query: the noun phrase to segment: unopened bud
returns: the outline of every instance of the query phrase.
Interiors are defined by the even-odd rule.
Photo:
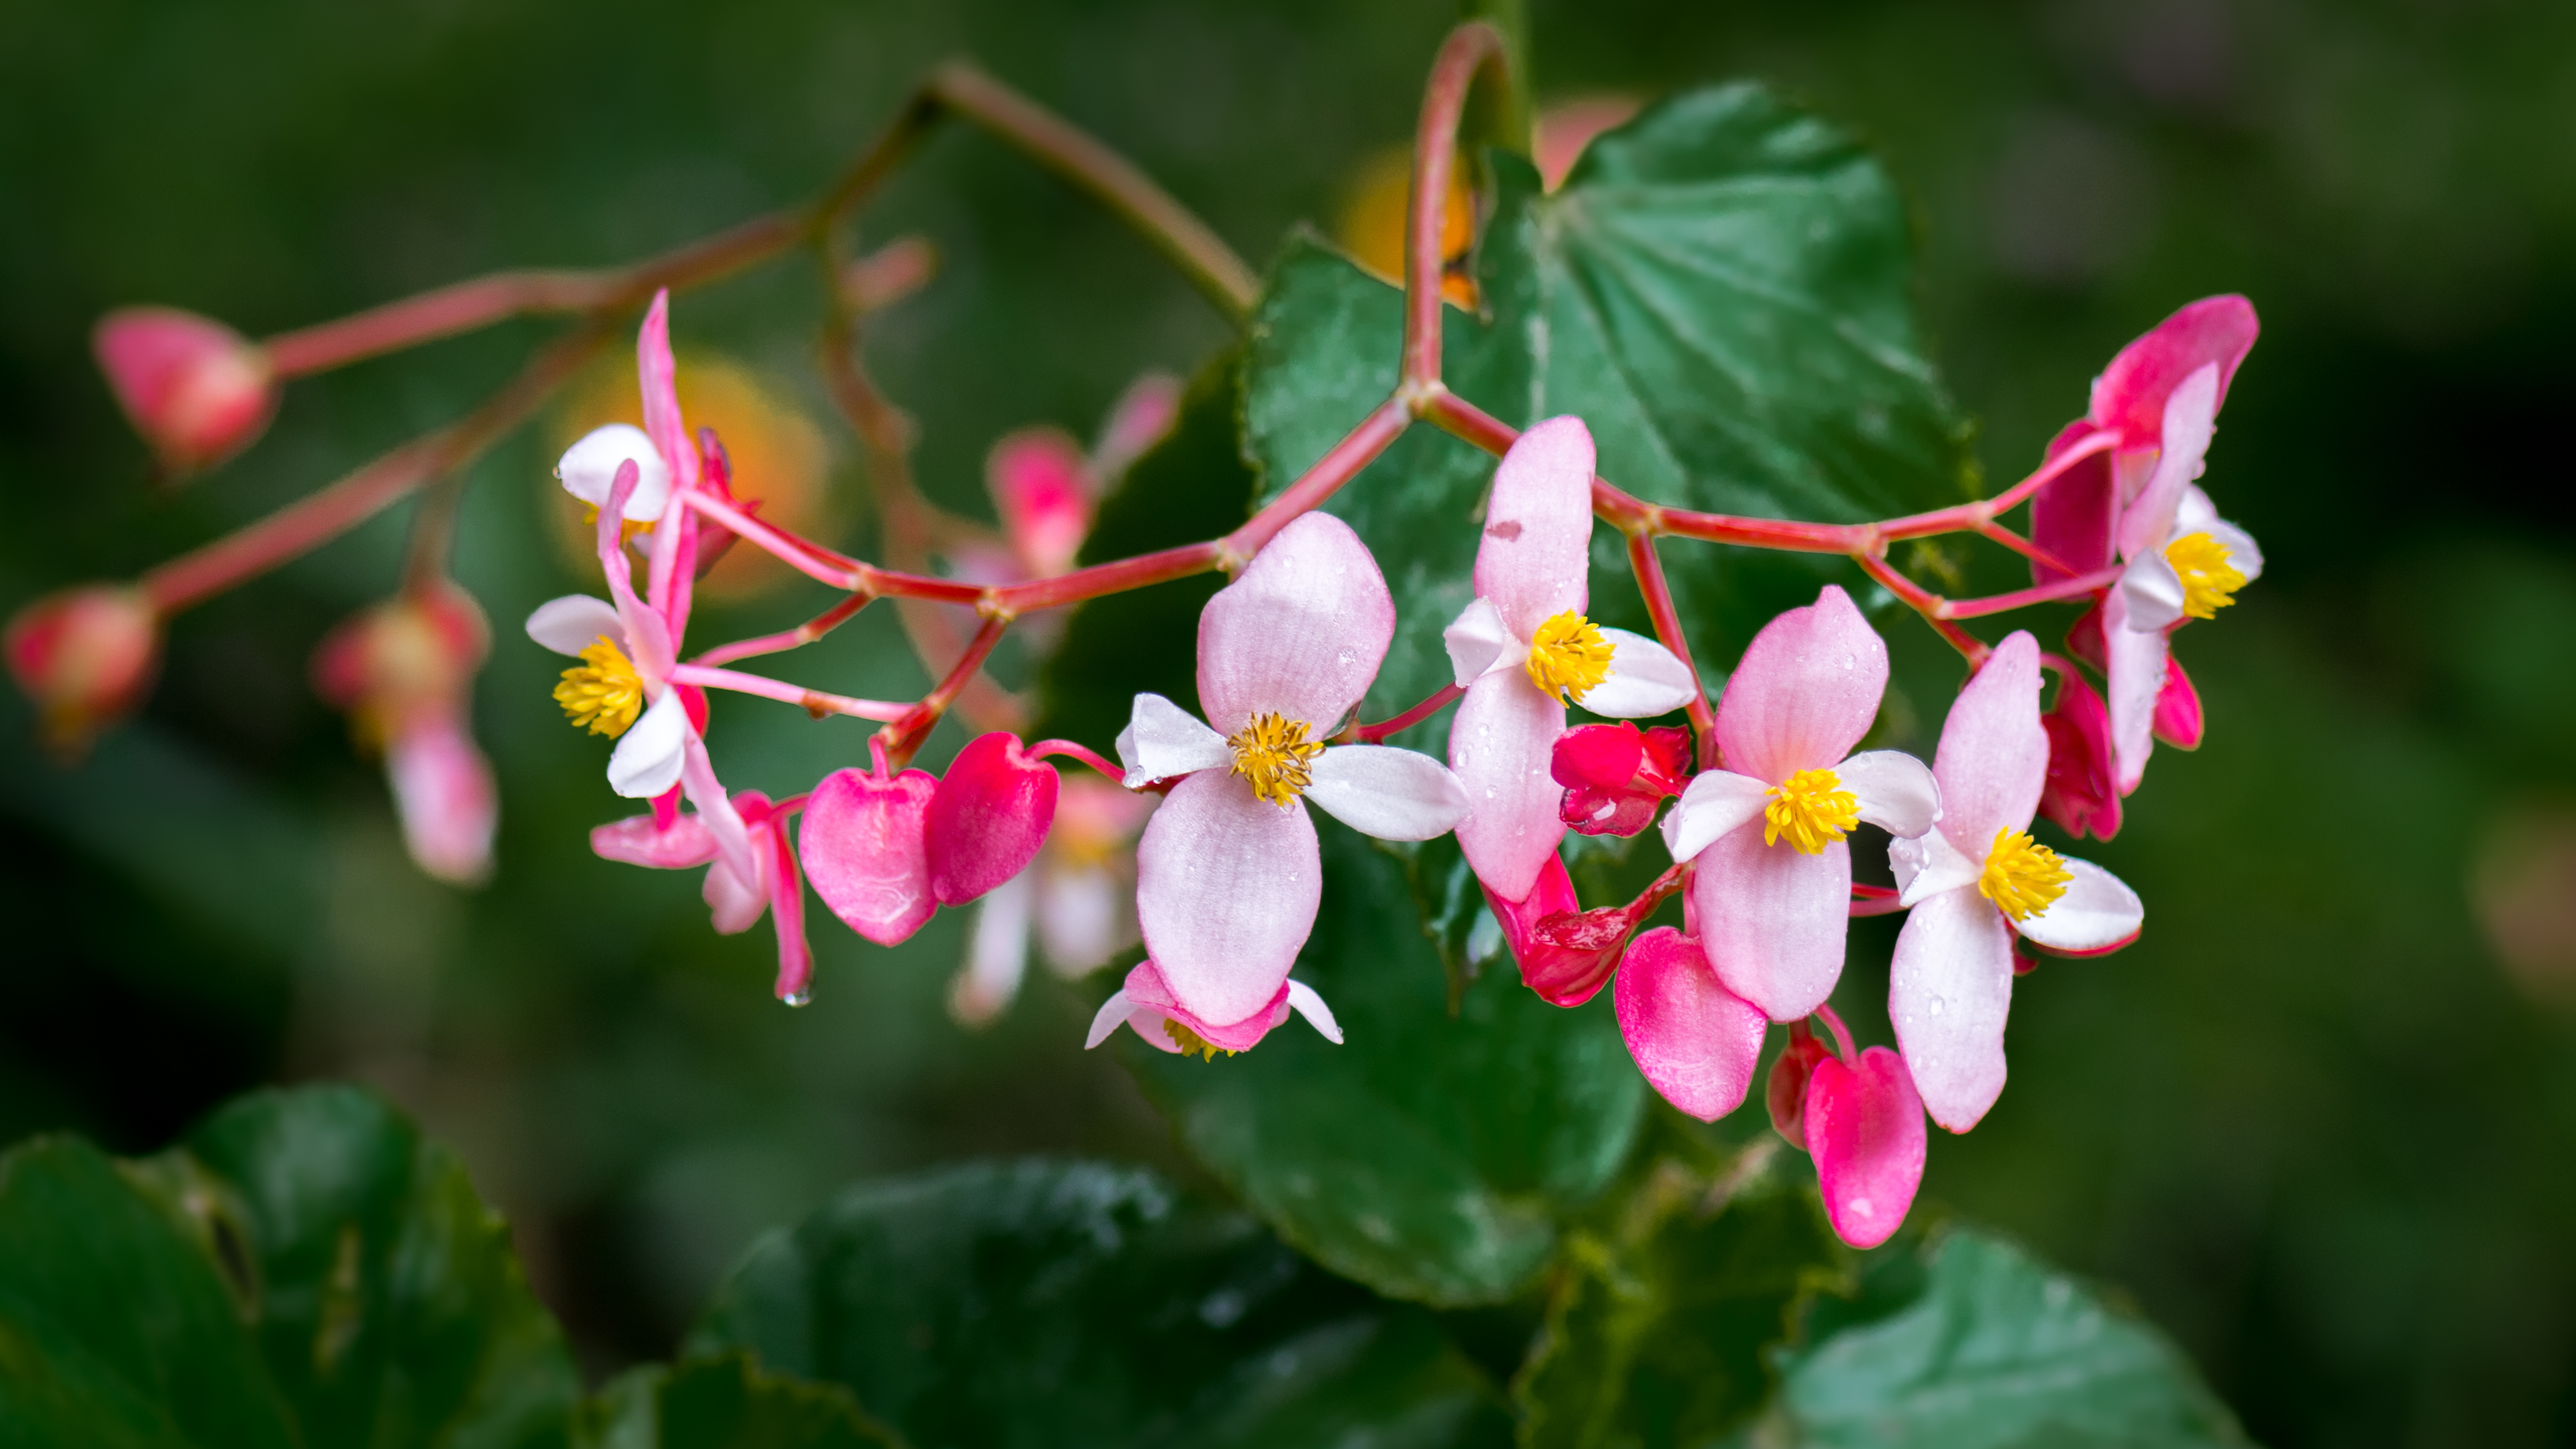
[[[1794,1148],[1805,1151],[1804,1108],[1808,1086],[1817,1063],[1830,1055],[1830,1048],[1810,1032],[1793,1031],[1785,1048],[1775,1060],[1766,1083],[1766,1103],[1775,1131]]]
[[[4,644],[7,666],[22,690],[39,706],[49,743],[66,752],[78,752],[98,729],[132,709],[148,687],[158,656],[159,618],[142,592],[130,586],[91,585],[52,594],[25,607],[8,623]]]
[[[488,650],[489,631],[485,616],[471,596],[448,582],[428,590],[398,597],[354,615],[325,637],[313,655],[312,670],[316,690],[330,705],[351,713],[362,739],[372,746],[381,746],[416,714],[453,712]]]
[[[122,408],[172,478],[183,477],[208,468],[246,447],[264,430],[278,403],[278,381],[266,352],[223,324],[186,312],[160,307],[119,308],[101,319],[93,333],[94,354]]]

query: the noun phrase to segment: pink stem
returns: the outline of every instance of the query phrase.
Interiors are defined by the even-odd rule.
[[[1412,412],[1401,391],[1373,412],[1276,498],[1221,542],[1229,572],[1245,563],[1287,523],[1320,505],[1367,466],[1400,436],[1412,422]]]
[[[1700,768],[1716,766],[1718,750],[1713,711],[1706,696],[1651,535],[1639,532],[1628,535],[1628,549],[1634,575],[1659,640],[1690,672],[1693,688],[1685,709],[1696,736]]]
[[[1436,383],[1441,373],[1442,326],[1443,230],[1456,160],[1457,133],[1467,96],[1477,73],[1488,65],[1499,67],[1508,63],[1508,49],[1502,34],[1488,23],[1472,22],[1453,29],[1437,55],[1424,96],[1417,132],[1409,201],[1405,290],[1405,330],[1400,377],[1408,384]]]
[[[857,613],[873,600],[873,595],[862,592],[850,594],[814,619],[791,630],[734,642],[705,651],[692,662],[706,666],[718,666],[757,656],[796,648],[820,638]]]
[[[887,753],[899,763],[907,761],[961,691],[973,679],[1009,624],[1008,617],[988,617],[948,675],[922,700],[878,731],[875,738],[883,742]]]
[[[1463,695],[1466,688],[1453,684],[1444,687],[1411,708],[1388,720],[1375,724],[1354,724],[1339,737],[1338,743],[1375,744],[1420,722]]]
[[[1076,760],[1113,781],[1123,784],[1125,773],[1118,765],[1077,742],[1060,739],[1051,739],[1038,742],[1027,749],[1029,758],[1067,757]]]
[[[1968,618],[1994,614],[2029,605],[2091,594],[2115,584],[2124,570],[2115,566],[2084,575],[2076,576],[1999,595],[1963,600],[1939,600],[1935,606],[1940,618]]]
[[[1876,554],[1860,554],[1853,556],[1866,572],[1924,617],[1934,630],[1962,654],[1972,666],[1981,664],[1988,652],[1986,645],[1936,611],[1942,601],[1914,583]]]
[[[1894,913],[1905,908],[1899,902],[1899,893],[1891,888],[1856,883],[1851,888],[1852,899],[1847,914],[1854,918],[1877,916]]]
[[[814,690],[765,677],[699,664],[686,663],[673,666],[668,677],[674,682],[744,693],[799,706],[818,719],[831,714],[843,714],[885,723],[901,719],[915,707],[903,704],[853,698]]]
[[[1855,1063],[1858,1053],[1852,1038],[1838,1014],[1828,1005],[1820,1005],[1813,1016],[1823,1021],[1832,1034],[1839,1048],[1839,1054],[1846,1064]]]

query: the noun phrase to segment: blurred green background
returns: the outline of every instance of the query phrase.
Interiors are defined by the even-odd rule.
[[[2118,841],[2088,848],[2151,902],[2147,938],[2108,961],[2046,964],[2018,990],[2011,1091],[1973,1136],[1935,1142],[1924,1195],[2123,1286],[2188,1346],[2258,1438],[2275,1445],[2576,1442],[2576,499],[2557,429],[2576,403],[2576,7],[2497,0],[2088,0],[1727,7],[1532,0],[1538,97],[1659,90],[1750,72],[1786,82],[1873,135],[1920,209],[1928,316],[1993,478],[2018,477],[2116,347],[2192,296],[2243,290],[2267,328],[2231,396],[2207,485],[2265,543],[2271,570],[2234,611],[2181,640],[2210,712],[2203,752],[2160,751]],[[595,1370],[659,1353],[735,1253],[851,1177],[1001,1151],[1098,1152],[1188,1170],[1120,1068],[1079,1051],[1082,1000],[1042,975],[993,1029],[964,1033],[941,1004],[964,934],[954,912],[891,952],[819,920],[816,1004],[794,1013],[768,999],[769,935],[712,936],[693,880],[597,862],[582,832],[622,811],[546,693],[556,664],[515,630],[535,602],[579,585],[549,538],[551,443],[535,427],[474,469],[457,570],[497,625],[476,719],[503,781],[499,878],[476,893],[431,884],[404,860],[378,776],[304,681],[320,633],[393,587],[402,512],[178,623],[152,704],[73,771],[45,762],[17,697],[0,704],[0,1138],[68,1127],[130,1152],[155,1147],[223,1096],[264,1081],[344,1076],[379,1084],[462,1150]],[[544,332],[518,324],[291,387],[282,419],[253,452],[181,494],[158,493],[85,355],[88,324],[111,304],[160,300],[270,332],[496,266],[605,264],[668,246],[815,190],[930,62],[962,51],[1132,154],[1257,263],[1299,219],[1330,224],[1368,160],[1404,140],[1447,4],[556,4],[239,0],[220,7],[18,2],[0,27],[0,607],[85,577],[121,575],[271,508],[469,405]],[[1084,434],[1140,368],[1186,369],[1224,338],[1223,323],[1112,222],[984,137],[946,130],[867,218],[867,237],[928,233],[946,269],[873,332],[879,376],[922,423],[924,486],[954,507],[980,509],[982,452],[1007,428],[1048,421]],[[812,381],[813,278],[789,263],[681,299],[679,346],[740,361],[822,428],[834,474],[833,537],[869,547],[848,445]],[[748,702],[722,706],[728,782],[780,791],[862,754],[861,729]],[[826,688],[898,696],[922,684],[885,615],[873,613],[784,668]],[[1894,621],[1909,707],[1936,725],[1948,679],[1923,630]],[[702,617],[707,638],[801,619],[816,592],[793,585]],[[1886,942],[1872,925],[1838,999],[1881,1041]]]

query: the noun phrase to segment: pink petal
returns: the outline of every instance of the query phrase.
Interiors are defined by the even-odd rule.
[[[767,909],[768,899],[762,882],[746,882],[719,860],[710,866],[702,884],[702,898],[710,909],[712,927],[718,934],[731,935],[747,931],[758,922]]]
[[[2143,631],[2126,628],[2126,603],[2122,592],[2114,588],[2104,600],[2102,636],[2106,655],[2106,698],[2119,792],[2126,797],[2138,788],[2151,751],[2154,714],[2168,674],[2169,650],[2167,636],[2159,631]]]
[[[1905,1060],[1886,1047],[1870,1047],[1853,1066],[1829,1055],[1817,1064],[1808,1087],[1804,1111],[1806,1135],[1830,1221],[1837,1235],[1854,1248],[1872,1248],[1884,1242],[1901,1226],[1919,1187],[1927,1148],[1923,1106],[1908,1075]]]
[[[1086,865],[1051,868],[1043,864],[1035,871],[1035,922],[1046,959],[1059,975],[1073,979],[1105,965],[1124,943],[1133,939],[1131,901],[1120,892],[1118,878],[1104,865]]]
[[[2100,696],[2078,670],[2071,668],[2061,673],[2057,701],[2041,721],[2048,738],[2048,767],[2039,805],[2040,813],[2079,840],[2089,831],[2098,839],[2110,840],[2121,826],[2122,810],[2115,782],[2109,716]]]
[[[1469,802],[1464,786],[1449,769],[1427,755],[1411,750],[1379,745],[1340,745],[1329,748],[1314,760],[1305,800],[1353,829],[1375,838],[1400,841],[1425,841],[1450,832],[1468,814]]]
[[[1766,847],[1760,829],[1744,828],[1724,834],[1697,856],[1691,895],[1702,946],[1726,988],[1758,1006],[1774,1021],[1790,1021],[1810,1014],[1830,996],[1843,964],[1849,903],[1850,869],[1848,845],[1837,840],[1815,855],[1802,854],[1785,841]]]
[[[1744,1099],[1760,1055],[1767,1022],[1761,1011],[1727,990],[1717,979],[1698,943],[1667,926],[1643,933],[1629,946],[1614,983],[1614,1003],[1624,1039],[1643,1076],[1675,1107],[1705,1122],[1733,1111]]]
[[[2165,676],[2152,714],[2152,732],[2157,740],[2184,750],[2197,749],[2202,739],[2205,724],[2200,697],[2177,659],[2168,649]]]
[[[1939,892],[1914,905],[1900,934],[1892,965],[1888,1015],[1927,1111],[1947,1130],[1964,1133],[1977,1123],[2000,1095],[2006,1080],[2004,1034],[2014,972],[2010,930],[2001,911],[1971,887]]]
[[[107,313],[93,331],[93,352],[121,408],[170,473],[184,475],[208,467],[247,446],[265,429],[276,408],[280,387],[266,353],[227,326],[191,313],[162,307],[126,307]]]
[[[671,469],[680,491],[694,490],[698,484],[700,458],[685,424],[676,395],[676,370],[668,333],[669,293],[667,289],[657,291],[639,331],[637,349],[639,383],[644,429],[653,447]]]
[[[694,815],[676,817],[668,828],[661,827],[651,815],[630,817],[593,828],[590,837],[591,848],[603,859],[652,868],[675,869],[705,865],[716,857],[716,845],[704,822]]]
[[[1565,611],[1583,611],[1588,601],[1588,552],[1593,521],[1590,486],[1595,464],[1594,442],[1582,420],[1571,415],[1543,420],[1521,433],[1498,468],[1489,495],[1474,576],[1476,595],[1491,601],[1514,636],[1527,641],[1545,620]]]
[[[1564,705],[1541,693],[1520,670],[1490,673],[1470,686],[1453,716],[1448,746],[1449,765],[1466,792],[1468,813],[1455,827],[1458,843],[1479,879],[1500,898],[1517,901],[1528,894],[1542,866],[1553,857],[1566,829],[1557,811],[1564,794],[1551,775],[1552,747],[1565,730]]]
[[[2078,461],[2044,486],[2031,502],[2032,542],[2077,575],[2107,568],[2115,557],[2115,533],[2119,502],[2111,453],[2099,452]],[[2099,431],[2089,420],[2070,423],[2047,448],[2051,460]],[[2066,576],[2034,559],[2032,567],[2034,583],[2049,583]]]
[[[1579,834],[1633,836],[1650,826],[1662,801],[1686,788],[1689,778],[1688,732],[1677,727],[1658,727],[1641,733],[1633,723],[1585,725],[1562,734],[1551,749],[1550,777],[1565,789],[1558,805],[1558,819]]]
[[[2118,526],[2118,540],[2122,556],[2133,561],[2165,547],[2187,487],[2201,474],[2207,449],[2213,437],[2218,387],[2216,366],[2211,364],[2185,378],[2172,392],[2163,417],[2162,440],[2154,471],[2144,489],[2124,510]]]
[[[2093,384],[2089,414],[2095,424],[2120,430],[2127,446],[2154,446],[2160,442],[2167,399],[2180,382],[2206,364],[2218,365],[2215,403],[2222,403],[2231,379],[2260,332],[2253,305],[2241,295],[2220,295],[2189,303],[2119,352]]]
[[[491,769],[469,734],[460,708],[457,712],[429,711],[400,731],[388,744],[386,763],[408,851],[420,868],[434,877],[457,884],[477,884],[490,874],[498,805]]]
[[[1246,781],[1229,774],[1206,770],[1183,779],[1151,817],[1138,847],[1138,906],[1142,935],[1176,999],[1200,1019],[1236,1023],[1261,1010],[1280,988],[1314,925],[1321,892],[1319,849],[1313,825],[1303,805],[1275,806],[1256,798]]]
[[[1562,860],[1551,856],[1538,874],[1529,893],[1519,901],[1506,901],[1484,886],[1487,904],[1501,927],[1525,985],[1551,1004],[1572,1008],[1589,1000],[1610,978],[1626,945],[1627,929],[1620,929],[1607,941],[1570,945],[1541,934],[1542,921],[1574,922],[1581,908]]]
[[[1029,757],[1015,735],[998,731],[980,736],[961,749],[933,796],[926,818],[925,840],[932,892],[941,905],[954,906],[973,899],[1020,874],[1036,856],[1053,821],[1060,781],[1055,767]]]
[[[1775,1131],[1794,1148],[1804,1151],[1808,1146],[1804,1132],[1804,1109],[1809,1083],[1817,1064],[1833,1055],[1829,1047],[1814,1035],[1793,1035],[1775,1060],[1766,1082],[1766,1103]]]
[[[2047,772],[2047,737],[2039,715],[2040,664],[2037,643],[2027,631],[2016,631],[1998,644],[1952,704],[1939,741],[1933,771],[1940,788],[1942,834],[1971,860],[1983,861],[1999,830],[2027,830],[2040,798]]]
[[[1874,722],[1888,676],[1886,646],[1839,587],[1827,585],[1815,604],[1783,612],[1756,634],[1718,700],[1716,728],[1725,768],[1775,786],[1800,769],[1833,767],[1849,755]]]
[[[1077,442],[1057,429],[1031,428],[1010,433],[995,443],[986,460],[986,479],[1005,532],[1030,575],[1043,578],[1067,571],[1072,565],[1092,522],[1092,487],[1087,462]]]
[[[773,926],[778,948],[779,966],[774,988],[776,998],[792,1006],[802,1006],[809,1000],[813,957],[804,927],[805,913],[802,875],[782,821],[762,832],[769,852],[768,885]]]
[[[1034,885],[1033,873],[1014,878],[982,897],[970,932],[967,959],[951,983],[948,1000],[951,1015],[962,1024],[973,1028],[987,1024],[1007,1008],[1020,989],[1027,963]]]
[[[881,945],[894,945],[912,935],[938,908],[929,886],[925,834],[926,816],[937,782],[924,771],[906,770],[888,780],[854,769],[842,769],[823,779],[808,797],[799,836],[807,876],[828,907],[855,932]]]
[[[1121,475],[1134,461],[1168,435],[1176,424],[1186,385],[1179,378],[1166,372],[1150,371],[1139,376],[1113,404],[1094,449],[1092,468],[1095,482]]]
[[[1308,725],[1310,739],[1330,735],[1365,694],[1391,642],[1395,619],[1393,602],[1377,565],[1356,533],[1338,518],[1319,512],[1302,516],[1280,531],[1235,581],[1215,595],[1202,612],[1198,640],[1198,688],[1208,721],[1220,735],[1232,736],[1257,712],[1275,712]]]
[[[1290,1015],[1291,989],[1285,978],[1263,1002],[1240,1019],[1211,1021],[1188,1009],[1156,960],[1149,959],[1132,968],[1121,989],[1133,1006],[1175,1020],[1209,1043],[1225,1051],[1247,1051]]]
[[[2102,868],[2087,861],[2069,858],[2063,861],[2072,877],[2065,892],[2043,912],[2023,920],[2015,927],[2021,936],[2055,954],[2082,957],[2105,955],[2137,940],[2143,925],[2143,905],[2134,891]]]

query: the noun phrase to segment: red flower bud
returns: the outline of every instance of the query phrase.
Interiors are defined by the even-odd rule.
[[[361,612],[340,624],[316,647],[311,666],[315,689],[327,703],[351,714],[362,739],[379,746],[407,720],[425,713],[459,710],[466,688],[488,652],[489,628],[482,610],[472,597],[449,582],[421,594],[401,596]]]
[[[147,688],[158,659],[159,617],[141,591],[128,586],[92,585],[59,592],[26,605],[10,622],[0,645],[13,678],[40,710],[47,739],[58,750],[76,754],[101,727],[134,708]]]
[[[855,931],[880,945],[895,945],[912,935],[938,908],[930,888],[925,843],[925,818],[938,781],[924,771],[908,769],[890,777],[845,768],[827,777],[809,794],[797,840],[806,875],[829,908]]]
[[[1551,777],[1567,789],[1560,805],[1560,821],[1579,834],[1633,836],[1650,825],[1662,800],[1684,789],[1692,772],[1688,730],[1668,725],[1646,730],[1626,722],[1584,725],[1559,736],[1551,755]]]
[[[227,326],[186,312],[160,307],[130,307],[108,313],[93,331],[93,352],[122,408],[171,476],[180,478],[216,464],[249,444],[264,430],[276,408],[279,386],[266,352]]]
[[[1818,1062],[1832,1054],[1827,1044],[1807,1031],[1794,1032],[1771,1069],[1766,1084],[1766,1102],[1775,1131],[1794,1148],[1804,1151],[1808,1146],[1804,1135],[1804,1108],[1808,1084]]]
[[[2198,748],[2204,731],[2204,718],[2200,698],[2178,659],[2168,652],[2166,672],[2152,716],[2152,732],[2158,740],[2180,749],[2193,750]]]
[[[1005,731],[980,735],[961,750],[932,797],[927,812],[925,834],[930,888],[939,905],[955,906],[974,899],[1018,875],[1038,853],[1052,824],[1060,785],[1056,768],[1028,756],[1018,739]]]
[[[1622,914],[1623,907],[1601,912],[1583,913],[1562,860],[1552,857],[1544,865],[1529,895],[1519,902],[1503,902],[1486,889],[1486,899],[1503,931],[1525,984],[1553,1004],[1570,1007],[1582,1004],[1595,994],[1616,969],[1634,920],[1622,924],[1589,918]]]
[[[2089,829],[2097,839],[2110,840],[2120,828],[2123,811],[2117,786],[2110,726],[2105,703],[2081,674],[2070,669],[2063,673],[2054,705],[2041,719],[2050,750],[2039,812],[2079,840]]]

